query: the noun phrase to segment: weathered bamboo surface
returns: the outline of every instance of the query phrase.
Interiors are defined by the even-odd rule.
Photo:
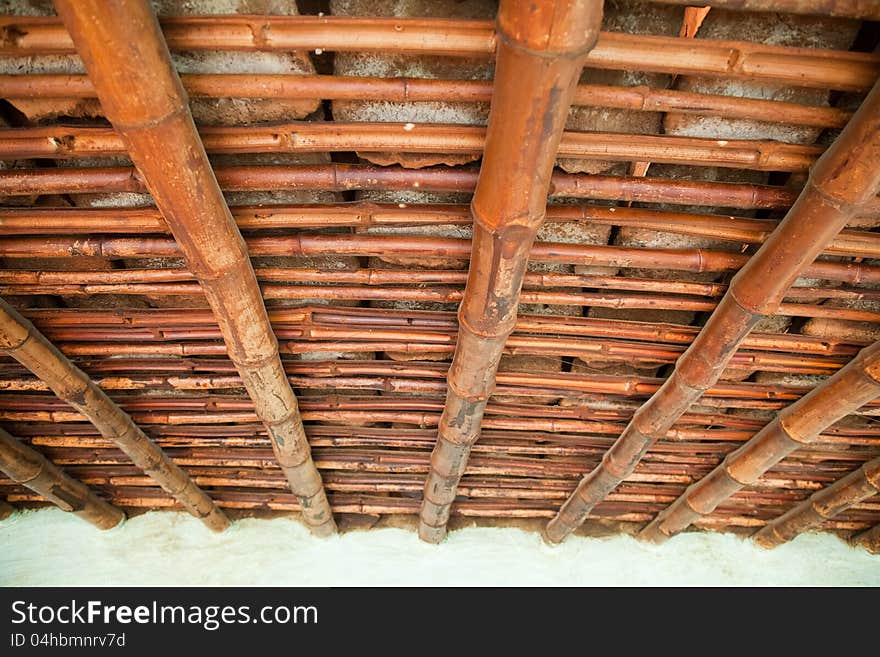
[[[115,527],[124,521],[125,515],[122,511],[99,498],[89,487],[66,474],[37,451],[21,442],[0,428],[0,470],[17,483],[29,488],[65,511],[71,512],[100,529],[106,530]]]
[[[662,436],[669,425],[699,399],[705,389],[717,381],[741,342],[764,315],[774,313],[788,289],[825,245],[852,219],[860,205],[875,195],[880,184],[880,167],[876,166],[880,153],[880,88],[879,84],[871,92],[847,127],[812,169],[805,190],[771,237],[738,273],[724,297],[660,391],[640,410],[598,467],[587,475],[547,527],[545,535],[549,542],[558,543],[584,520],[594,506],[626,478],[656,439]]]
[[[817,526],[852,506],[880,492],[880,457],[864,464],[858,469],[824,489],[817,492],[778,518],[774,519],[753,536],[753,540],[759,545],[765,548],[772,548],[792,539],[799,534]]]
[[[765,472],[792,453],[819,438],[820,433],[847,415],[880,396],[880,343],[876,343],[863,351],[832,377],[783,411],[743,446],[727,455],[722,463],[709,474],[694,484],[639,534],[641,538],[660,543],[686,528],[701,516],[709,514],[726,499],[745,486],[754,486]],[[760,536],[777,537],[788,534],[788,529],[777,532],[771,528]],[[786,520],[777,526],[789,527]]]
[[[0,299],[0,349],[18,361],[48,385],[57,396],[94,424],[105,438],[112,441],[141,469],[159,484],[188,510],[216,532],[228,528],[228,520],[214,504],[210,497],[194,484],[190,478],[155,445],[121,408],[117,406],[83,371],[78,368],[24,318],[4,301]]]
[[[880,553],[880,525],[879,523],[866,531],[859,534],[853,539],[853,543],[858,546],[862,547],[873,553],[877,554]]]
[[[245,245],[215,179],[157,21],[148,1],[132,0],[109,6],[99,2],[59,2],[55,3],[99,92],[106,114],[125,141],[123,152],[129,154],[144,176],[147,185],[217,317],[230,356],[237,368],[273,441],[277,457],[287,475],[293,492],[300,497],[306,522],[317,536],[335,534],[335,525],[318,472],[311,459],[295,397],[283,373],[277,345]],[[107,44],[107,30],[114,32],[111,42]],[[177,145],[168,150],[168,141]]]
[[[212,16],[164,18],[162,22],[165,39],[171,49],[268,51],[309,50],[361,52],[374,51],[446,56],[487,57],[495,52],[498,40],[492,22],[389,18],[354,18],[334,16]],[[870,88],[880,72],[880,61],[876,56],[860,53],[774,46],[746,42],[685,39],[604,32],[585,62],[590,68],[646,71],[775,81],[795,85],[858,91]],[[72,41],[59,20],[52,17],[1,17],[0,25],[4,38],[0,47],[0,55],[14,56],[71,54],[75,52]]]

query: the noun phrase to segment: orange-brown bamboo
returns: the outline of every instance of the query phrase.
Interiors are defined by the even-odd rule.
[[[769,549],[791,540],[801,533],[821,524],[862,501],[880,492],[880,458],[874,458],[853,472],[814,494],[782,515],[771,521],[751,537],[760,546]]]
[[[729,497],[744,487],[754,485],[760,477],[784,458],[805,445],[816,441],[823,431],[839,420],[880,396],[880,343],[876,343],[863,351],[832,377],[778,414],[775,418],[743,446],[727,455],[722,463],[704,477],[692,485],[674,502],[660,513],[640,534],[640,538],[660,543],[686,528],[700,517],[711,513]]]
[[[707,6],[715,8],[753,12],[764,12],[785,13],[856,18],[868,20],[880,20],[880,6],[872,0],[654,0],[661,4],[669,4],[695,6]]]
[[[662,387],[637,413],[597,468],[587,474],[545,530],[545,539],[551,543],[558,543],[583,522],[590,511],[630,474],[652,444],[718,379],[743,340],[763,315],[775,312],[793,282],[858,211],[861,205],[876,195],[880,181],[880,88],[877,84],[839,137],[814,166],[804,190],[779,227],[734,278],[726,294],[688,350],[680,357],[672,374]]]
[[[853,542],[854,545],[858,545],[875,554],[880,554],[880,522],[868,530],[861,533],[854,537]]]
[[[206,151],[214,154],[324,152],[339,151],[464,154],[478,156],[484,148],[485,128],[473,126],[389,123],[302,122],[267,126],[205,126],[199,132]],[[671,164],[702,165],[770,171],[804,172],[824,150],[820,146],[790,144],[773,141],[724,140],[660,135],[628,135],[624,141],[618,133],[564,132],[557,151],[560,157],[589,158],[623,162],[641,160]],[[0,159],[109,157],[126,155],[127,149],[122,136],[111,128],[53,125],[42,127],[0,129]]]
[[[362,52],[370,51],[430,54],[446,56],[491,57],[499,40],[491,21],[380,17],[224,15],[171,17],[161,20],[166,39],[171,49],[268,51],[313,50]],[[603,31],[596,46],[587,56],[587,65],[593,68],[646,71],[686,75],[775,81],[797,86],[858,91],[869,89],[880,73],[880,57],[864,53],[776,46],[746,42],[637,35]],[[73,42],[55,17],[0,17],[0,55],[74,54]]]
[[[450,509],[472,445],[478,440],[484,411],[495,384],[495,378],[505,342],[515,327],[519,295],[531,247],[543,219],[553,166],[570,105],[587,54],[596,43],[602,15],[602,0],[559,0],[541,5],[502,0],[497,18],[498,40],[494,87],[482,165],[472,204],[474,230],[468,280],[459,311],[459,336],[447,380],[449,388],[426,483],[420,513],[419,537],[435,544],[444,538]]]
[[[394,166],[382,167],[340,164],[310,166],[298,165],[229,166],[215,168],[218,183],[227,191],[297,190],[303,189],[341,192],[359,190],[414,190],[444,192],[472,192],[476,183],[478,170],[465,167],[409,169]],[[655,178],[567,174],[556,171],[551,178],[550,196],[634,202],[716,206],[749,209],[771,209],[788,208],[797,197],[796,191],[785,187],[740,183],[707,182]],[[91,167],[87,168],[0,169],[0,195],[9,195],[145,192],[146,188],[137,169],[126,167]],[[866,206],[865,214],[880,214],[880,201]]]
[[[125,141],[125,149],[143,175],[147,185],[210,304],[223,333],[230,358],[234,362],[268,432],[293,492],[301,499],[304,520],[317,535],[335,534],[335,525],[319,473],[312,460],[294,394],[284,374],[277,346],[244,241],[230,214],[193,123],[189,108],[157,21],[147,0],[121,0],[112,4],[95,0],[56,0],[56,7],[76,44],[108,118]]]
[[[83,372],[78,368],[24,318],[0,298],[0,350],[17,360],[47,384],[55,394],[91,421],[104,437],[114,442],[141,469],[181,503],[185,508],[215,531],[223,531],[230,523],[208,496],[152,442],[122,409],[116,404]]]
[[[390,78],[276,74],[181,74],[181,80],[190,97],[284,99],[318,98],[332,100],[370,100],[396,102],[489,102],[492,90],[492,80],[444,80],[400,77]],[[735,97],[651,88],[646,86],[628,87],[582,84],[576,90],[572,105],[615,108],[655,112],[672,112],[729,118],[739,118],[820,127],[843,128],[852,113],[837,108],[811,106],[781,101]],[[43,74],[39,75],[0,75],[0,97],[10,99],[57,98],[95,98],[95,93],[87,75]]]
[[[72,478],[34,449],[26,445],[0,428],[0,469],[14,481],[38,493],[43,497],[65,511],[71,512],[102,530],[112,529],[124,521],[125,515],[121,510],[109,504],[99,497],[87,486],[80,481]]]

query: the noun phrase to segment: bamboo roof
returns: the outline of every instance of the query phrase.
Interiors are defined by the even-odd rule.
[[[449,388],[446,380],[460,331],[458,316],[475,242],[471,201],[490,151],[501,152],[489,118],[498,37],[495,1],[351,0],[157,0],[153,2],[200,139],[261,286],[215,283],[209,259],[193,260],[193,249],[215,247],[223,259],[237,242],[235,231],[204,230],[194,246],[181,240],[187,220],[156,207],[157,169],[136,165],[129,125],[148,130],[155,96],[98,102],[104,86],[48,0],[3,0],[0,7],[0,296],[89,378],[189,477],[192,495],[206,494],[228,516],[300,512],[322,484],[337,524],[358,526],[417,520]],[[585,56],[548,181],[546,217],[531,248],[513,333],[499,339],[500,366],[451,506],[451,524],[519,522],[538,528],[549,522],[666,380],[746,265],[809,186],[807,177],[856,113],[880,75],[880,9],[859,0],[718,0],[701,9],[680,1],[606,0],[599,38]],[[880,204],[876,187],[833,238],[823,242],[778,303],[749,332],[720,376],[643,455],[619,485],[590,508],[586,530],[639,531],[806,393],[820,387],[880,335]],[[163,488],[81,407],[12,355],[0,355],[0,434],[16,438],[104,500],[130,513],[151,509],[181,509],[182,497]],[[753,533],[880,456],[880,398],[851,411],[694,521],[695,530]],[[270,395],[285,383],[243,384],[274,353],[249,351],[247,329],[261,326],[260,296],[300,413],[284,417],[294,434],[301,419],[320,478],[299,469],[269,436]],[[862,481],[865,494],[821,521],[817,528],[851,537],[880,524],[880,498]],[[0,508],[46,506],[48,499],[0,470]],[[507,181],[504,202],[515,206],[539,168],[526,162]],[[190,197],[189,214],[224,212],[220,195],[209,205]],[[755,285],[785,276],[771,267],[748,273]],[[183,143],[167,141],[167,166],[183,160]],[[870,153],[864,157],[866,177],[880,165]],[[246,260],[230,266],[245,278]]]

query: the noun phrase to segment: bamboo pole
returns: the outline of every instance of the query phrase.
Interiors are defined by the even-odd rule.
[[[515,327],[518,302],[529,254],[544,215],[552,170],[573,94],[587,54],[596,43],[603,7],[600,0],[561,0],[545,5],[527,5],[501,0],[497,22],[499,33],[494,87],[481,171],[472,203],[474,233],[468,280],[459,311],[459,334],[447,381],[449,388],[425,486],[420,514],[419,537],[435,544],[444,538],[450,509],[472,445],[478,440],[483,414],[492,391],[504,345]]]
[[[53,464],[37,451],[19,441],[0,428],[0,469],[14,481],[34,491],[63,510],[73,513],[100,529],[105,530],[115,527],[124,521],[125,515],[122,511],[99,498],[89,487],[71,477]]]
[[[6,502],[0,500],[0,522],[12,516],[16,511],[14,507]]]
[[[465,167],[450,167],[407,169],[397,166],[379,167],[362,165],[328,164],[324,165],[298,165],[227,166],[216,168],[217,181],[225,191],[315,190],[341,192],[358,190],[448,192],[473,193],[478,173],[476,169]],[[654,178],[568,174],[556,171],[551,178],[550,196],[632,202],[714,206],[747,209],[785,209],[795,201],[798,192],[784,187],[741,183],[726,183]],[[22,195],[139,192],[147,191],[137,169],[126,167],[91,167],[87,168],[0,169],[0,194],[8,196]],[[865,214],[880,214],[880,200],[865,207]]]
[[[298,233],[273,237],[250,237],[245,241],[250,256],[312,256],[323,255],[382,256],[468,259],[471,254],[472,241],[455,238],[436,238],[413,235],[349,234],[326,235],[322,234]],[[533,261],[595,266],[658,269],[699,273],[737,270],[755,258],[746,254],[694,249],[648,249],[612,246],[538,242],[533,244],[529,256]],[[176,258],[182,255],[183,245],[171,238],[147,237],[138,238],[89,236],[85,238],[50,236],[46,237],[11,237],[0,240],[0,258],[63,258],[75,256],[99,256],[111,259],[151,257],[156,258]],[[839,262],[817,260],[800,272],[806,276],[855,284],[880,282],[880,267],[855,261]],[[189,268],[198,276],[194,267]]]
[[[743,340],[763,315],[774,313],[792,283],[857,212],[860,205],[876,195],[880,179],[880,85],[876,85],[847,127],[812,169],[806,187],[779,227],[734,278],[726,294],[662,388],[641,408],[596,469],[585,477],[545,530],[545,539],[551,543],[558,543],[581,524],[594,506],[629,475],[650,446],[716,381]]]
[[[871,0],[653,0],[661,4],[667,4],[693,6],[699,5],[728,10],[740,10],[750,12],[765,12],[803,14],[808,15],[845,17],[868,20],[880,20],[880,6]]]
[[[56,7],[75,42],[109,120],[124,138],[127,151],[145,179],[158,208],[162,211],[191,270],[195,273],[222,329],[230,358],[236,366],[273,443],[279,461],[296,495],[300,497],[305,522],[316,535],[335,534],[335,525],[319,473],[312,460],[293,391],[285,377],[274,336],[244,242],[230,214],[193,123],[185,96],[155,17],[147,0],[124,0],[111,4],[94,0],[56,0]]]
[[[767,471],[793,452],[817,440],[822,432],[839,420],[880,396],[880,343],[876,343],[864,350],[831,378],[788,407],[744,445],[731,453],[710,473],[692,485],[674,502],[660,513],[638,536],[643,539],[661,543],[687,527],[702,516],[709,514],[732,495],[746,486],[753,486]]]
[[[319,99],[400,102],[458,102],[489,103],[491,96],[492,80],[443,80],[399,77],[391,78],[277,74],[181,74],[181,81],[190,97],[284,99],[321,98]],[[628,87],[582,84],[577,87],[572,104],[576,106],[607,107],[640,111],[669,112],[754,120],[819,127],[843,128],[852,113],[837,108],[812,106],[795,103],[651,88],[646,86]],[[0,97],[13,100],[41,98],[64,99],[96,98],[95,91],[87,75],[42,74],[38,75],[0,75]]]
[[[276,229],[317,229],[329,227],[471,225],[472,220],[468,206],[448,204],[378,204],[367,202],[352,203],[255,206],[231,206],[230,210],[240,230],[249,231]],[[762,243],[778,225],[777,221],[708,214],[682,213],[644,209],[558,205],[547,207],[545,223],[580,223],[635,227],[739,242]],[[0,234],[110,234],[169,233],[168,227],[158,210],[152,206],[131,208],[0,208]],[[880,235],[868,231],[842,230],[823,253],[869,258],[880,257]]]
[[[853,472],[814,494],[782,515],[770,522],[752,537],[757,544],[766,549],[775,547],[792,539],[801,533],[819,525],[864,500],[880,492],[880,458],[874,458]]]
[[[359,52],[370,51],[448,56],[491,57],[499,40],[491,21],[382,17],[214,15],[163,18],[161,23],[171,50],[212,50],[274,51],[311,50]],[[640,71],[768,81],[811,88],[863,91],[871,87],[880,71],[880,59],[874,55],[853,52],[774,46],[747,42],[637,35],[603,31],[594,50],[588,54],[586,65],[592,68]],[[12,56],[75,54],[74,44],[57,17],[0,17],[0,55]]]
[[[19,362],[47,384],[58,397],[66,402],[89,420],[105,438],[114,442],[133,462],[192,513],[216,532],[228,528],[228,520],[205,493],[147,437],[125,412],[120,409],[88,376],[78,368],[24,318],[0,298],[0,349]]]
[[[199,132],[206,151],[213,154],[336,152],[340,151],[463,154],[478,157],[484,149],[485,128],[473,126],[389,123],[298,122],[280,125],[204,126]],[[647,160],[659,163],[714,166],[765,171],[806,172],[822,151],[822,146],[790,144],[772,141],[726,140],[658,135],[628,135],[624,141],[618,133],[564,132],[557,153],[559,157],[592,158],[620,162]],[[0,159],[110,157],[126,157],[127,149],[122,136],[111,128],[100,127],[53,125],[0,130]]]

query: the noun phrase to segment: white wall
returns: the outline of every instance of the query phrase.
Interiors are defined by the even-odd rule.
[[[830,535],[805,535],[773,551],[765,551],[731,535],[696,533],[679,535],[663,546],[646,545],[626,536],[602,539],[573,537],[555,549],[544,545],[539,536],[516,529],[472,528],[451,533],[447,541],[439,547],[421,543],[413,533],[395,528],[353,532],[330,540],[314,540],[298,522],[283,519],[238,521],[225,534],[215,535],[186,513],[151,513],[131,519],[119,528],[103,533],[73,516],[54,509],[18,513],[0,524],[0,585],[122,585],[126,584],[285,585],[854,585],[880,585],[880,556],[854,549]]]

